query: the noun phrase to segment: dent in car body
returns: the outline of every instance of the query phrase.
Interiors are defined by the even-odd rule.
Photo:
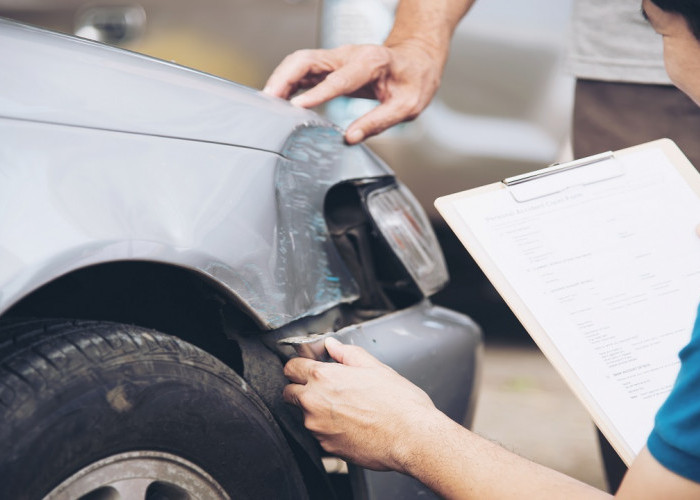
[[[272,329],[355,298],[356,286],[343,269],[328,236],[323,217],[323,199],[330,186],[343,180],[390,175],[390,171],[363,147],[346,147],[341,134],[314,114],[223,80],[118,49],[0,21],[0,52],[5,63],[0,114],[0,312],[44,284],[64,274],[94,264],[128,260],[146,260],[182,267],[207,275],[235,296],[261,326]]]
[[[284,147],[277,169],[275,183],[278,213],[277,237],[279,244],[276,274],[278,280],[289,281],[291,286],[286,289],[286,309],[296,318],[320,313],[335,305],[355,300],[359,293],[357,285],[347,270],[330,237],[323,213],[324,199],[327,192],[332,186],[344,180],[390,175],[388,168],[362,146],[349,147],[344,143],[343,134],[335,128],[315,126],[298,128]]]

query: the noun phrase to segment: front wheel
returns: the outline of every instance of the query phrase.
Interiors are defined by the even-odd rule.
[[[0,498],[53,499],[147,499],[304,498],[308,496],[292,455],[280,431],[266,407],[235,372],[205,352],[174,337],[142,328],[111,323],[46,321],[0,323],[0,454]]]

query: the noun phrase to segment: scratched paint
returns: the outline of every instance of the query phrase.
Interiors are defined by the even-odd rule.
[[[278,283],[285,283],[287,292],[284,301],[285,311],[296,318],[323,311],[340,303],[356,300],[359,292],[357,285],[345,268],[331,240],[322,211],[325,194],[337,180],[337,173],[333,171],[341,161],[344,147],[340,134],[335,129],[316,127],[306,127],[300,129],[291,137],[283,151],[284,159],[279,161],[275,178],[278,217],[275,277]]]

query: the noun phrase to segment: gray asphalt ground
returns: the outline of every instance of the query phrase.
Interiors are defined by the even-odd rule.
[[[606,487],[595,428],[588,414],[553,368],[536,347],[522,343],[499,343],[487,343],[479,398],[473,427],[474,431],[516,453],[602,489]]]

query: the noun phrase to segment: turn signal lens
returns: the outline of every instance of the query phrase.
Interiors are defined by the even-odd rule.
[[[379,189],[370,193],[367,199],[367,207],[376,225],[424,294],[428,297],[441,289],[449,281],[443,254],[433,230],[423,209],[408,189],[401,185],[394,185],[387,188]]]

